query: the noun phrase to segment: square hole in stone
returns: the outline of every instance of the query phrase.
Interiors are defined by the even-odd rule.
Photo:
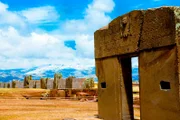
[[[101,82],[101,88],[106,88],[106,82]]]
[[[161,81],[160,84],[160,89],[163,90],[167,91],[171,89],[170,86],[170,82],[165,81]]]

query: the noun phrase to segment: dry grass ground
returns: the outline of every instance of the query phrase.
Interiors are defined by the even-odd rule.
[[[0,99],[0,120],[61,120],[65,118],[73,118],[77,120],[95,120],[95,116],[97,113],[97,103],[93,102],[81,102],[77,101],[59,100],[34,100],[32,99],[26,100],[18,99],[20,100],[10,99]]]
[[[66,118],[73,118],[77,120],[100,120],[95,116],[98,114],[97,109],[98,111],[97,102],[89,102],[87,101],[83,102],[70,100],[58,99],[49,100],[31,99],[26,99],[22,96],[28,96],[39,97],[44,93],[49,92],[49,90],[37,89],[0,89],[0,120],[62,120]],[[139,101],[137,93],[135,96],[135,115],[139,117]],[[134,90],[138,90],[137,86],[136,88],[135,86]],[[6,99],[8,98],[12,98],[13,96],[13,99]],[[65,119],[68,120],[74,120],[72,119]]]

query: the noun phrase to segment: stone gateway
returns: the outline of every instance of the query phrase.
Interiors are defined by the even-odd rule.
[[[134,120],[133,111],[132,83],[131,58],[134,57],[138,57],[139,61],[139,72],[140,94],[140,114],[141,120],[180,120],[180,57],[180,7],[161,7],[161,8],[142,10],[136,10],[116,18],[105,27],[98,30],[94,33],[95,43],[96,74],[98,78],[98,108],[99,116],[105,120]]]

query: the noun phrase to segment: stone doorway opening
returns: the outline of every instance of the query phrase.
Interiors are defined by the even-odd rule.
[[[122,69],[121,72],[122,72],[121,79],[122,80],[120,84],[121,84],[121,89],[122,105],[122,117],[123,119],[140,120],[140,111],[139,88],[139,71],[138,66],[134,67],[134,64],[138,65],[138,59],[137,55],[136,57],[121,57],[123,56],[119,57],[119,61]],[[137,63],[134,63],[135,62]]]
[[[138,64],[139,60],[138,62],[138,57],[132,57],[131,60],[131,65],[132,75],[131,73],[132,77],[132,87],[133,101],[133,105],[134,119],[136,120],[140,120],[140,91],[139,76],[139,69]]]

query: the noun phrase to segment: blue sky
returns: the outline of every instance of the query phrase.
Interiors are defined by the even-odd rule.
[[[94,31],[106,25],[113,19],[132,10],[137,9],[144,9],[157,7],[165,5],[166,6],[180,6],[180,2],[177,0],[133,0],[129,1],[125,0],[61,0],[32,0],[28,1],[22,0],[0,0],[0,44],[0,69],[21,68],[27,68],[49,64],[62,64],[66,66],[71,66],[75,68],[81,66],[86,67],[90,67],[94,66],[94,39],[93,35]],[[133,65],[137,65],[137,59],[133,60]]]

